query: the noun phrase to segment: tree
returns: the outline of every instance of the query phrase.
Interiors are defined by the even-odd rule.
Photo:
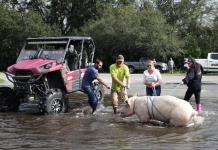
[[[181,54],[179,47],[181,43],[178,39],[174,33],[169,36],[169,29],[170,27],[166,24],[165,20],[158,11],[155,10],[151,7],[147,7],[147,9],[140,10],[133,6],[121,6],[118,7],[107,9],[99,20],[93,20],[91,21],[81,29],[84,35],[90,35],[95,39],[96,43],[96,52],[99,57],[101,56],[106,62],[111,63],[113,62],[117,54],[121,53],[125,55],[127,59],[139,59],[140,56],[150,58],[156,57],[157,58],[166,60],[169,55],[173,56]]]
[[[180,36],[182,40],[183,39],[185,43],[183,48],[185,51],[184,56],[186,57],[190,55],[194,57],[204,57],[210,50],[208,49],[209,45],[208,45],[211,34],[210,27],[208,26],[209,18],[208,16],[211,16],[211,12],[214,10],[212,0],[182,0],[178,1],[172,0],[167,1],[159,0],[154,0],[155,3],[157,7],[162,13],[166,18],[168,23],[175,28],[172,29],[179,31],[178,32]]]
[[[93,18],[97,15],[96,4],[96,0],[82,0],[84,1],[78,0],[64,0],[66,1],[58,0],[50,0],[46,3],[41,3],[40,4],[38,0],[33,0],[28,4],[31,6],[36,10],[42,13],[39,13],[45,16],[42,18],[46,18],[46,22],[50,23],[52,25],[58,25],[58,26],[61,31],[63,35],[67,35],[73,32],[73,30],[77,29],[86,23],[86,21]]]
[[[6,6],[7,5],[0,4],[0,36],[1,34],[0,39],[1,40],[0,45],[0,49],[1,53],[0,58],[0,69],[3,69],[10,64],[14,63],[18,53],[21,49],[23,43],[25,39],[29,36],[38,36],[58,34],[58,29],[55,29],[55,27],[51,27],[45,24],[42,20],[40,16],[34,12],[30,11],[26,13],[21,13],[11,9]]]
[[[211,34],[209,41],[209,45],[211,53],[212,52],[218,52],[218,15],[214,20],[212,29]]]

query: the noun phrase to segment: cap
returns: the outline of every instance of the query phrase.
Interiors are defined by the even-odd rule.
[[[195,59],[194,59],[191,57],[189,57],[187,62],[195,63]]]
[[[116,61],[124,61],[124,56],[120,54],[120,55],[117,56]]]

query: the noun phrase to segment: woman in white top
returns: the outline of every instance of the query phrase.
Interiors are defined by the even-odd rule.
[[[144,84],[146,87],[146,92],[147,96],[160,96],[161,92],[161,82],[162,78],[160,73],[159,70],[155,69],[153,62],[149,60],[147,64],[147,70],[145,70],[143,74]]]

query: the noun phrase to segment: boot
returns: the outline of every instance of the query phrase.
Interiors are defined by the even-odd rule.
[[[202,105],[200,104],[196,104],[196,110],[197,112],[201,112],[202,110]]]

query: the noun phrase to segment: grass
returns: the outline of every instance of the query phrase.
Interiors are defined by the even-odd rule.
[[[212,73],[206,73],[202,75],[212,76],[217,75],[218,77],[218,72],[212,72],[214,73],[210,72]]]
[[[175,69],[173,73],[173,75],[181,75],[185,74],[185,71],[180,69]],[[164,74],[169,74],[170,76],[170,72],[168,71],[161,73]]]

